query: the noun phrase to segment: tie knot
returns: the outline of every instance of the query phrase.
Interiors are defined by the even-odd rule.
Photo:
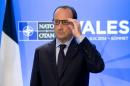
[[[59,48],[63,50],[66,46],[65,44],[60,44],[59,46],[61,47]]]

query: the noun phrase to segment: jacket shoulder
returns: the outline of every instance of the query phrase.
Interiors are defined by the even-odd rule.
[[[51,41],[38,47],[35,49],[39,51],[40,50],[47,50],[51,48],[52,45],[53,47],[54,43],[55,42]]]

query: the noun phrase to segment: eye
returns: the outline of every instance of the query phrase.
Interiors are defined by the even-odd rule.
[[[60,20],[54,20],[54,24],[56,25],[60,24]]]
[[[70,22],[67,21],[69,20],[62,20],[62,24],[64,25],[68,25]]]

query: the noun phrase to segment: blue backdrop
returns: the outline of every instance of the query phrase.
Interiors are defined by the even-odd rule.
[[[23,32],[22,32],[21,28],[24,28],[24,26],[28,25],[32,27],[31,32],[32,30],[37,32],[37,23],[40,21],[51,21],[53,12],[56,7],[62,5],[68,5],[72,6],[76,9],[78,14],[78,19],[82,22],[80,22],[82,26],[82,33],[89,38],[89,40],[97,46],[97,48],[101,54],[105,62],[105,70],[101,73],[95,74],[91,74],[90,81],[90,86],[130,86],[130,43],[130,11],[130,0],[13,0],[16,23],[17,30],[19,35],[19,41],[21,58],[22,68],[22,74],[23,78],[24,86],[29,86],[32,67],[33,59],[35,48],[50,41],[51,40],[37,40],[34,36],[34,39],[28,38],[22,38],[20,37]],[[1,37],[1,32],[5,7],[5,0],[0,0],[0,39]],[[26,40],[21,40],[24,39]]]

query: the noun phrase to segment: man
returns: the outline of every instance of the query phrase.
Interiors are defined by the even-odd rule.
[[[84,36],[82,34],[80,30],[80,24],[78,20],[77,22],[77,14],[74,8],[73,8],[69,6],[59,6],[54,12],[53,18],[54,24],[54,30],[56,35],[56,39],[55,39],[51,42],[40,47],[36,49],[35,54],[33,67],[30,86],[88,86],[89,82],[89,74],[90,72],[95,73],[101,72],[104,68],[104,64],[103,60],[93,44],[91,44],[89,40]]]

